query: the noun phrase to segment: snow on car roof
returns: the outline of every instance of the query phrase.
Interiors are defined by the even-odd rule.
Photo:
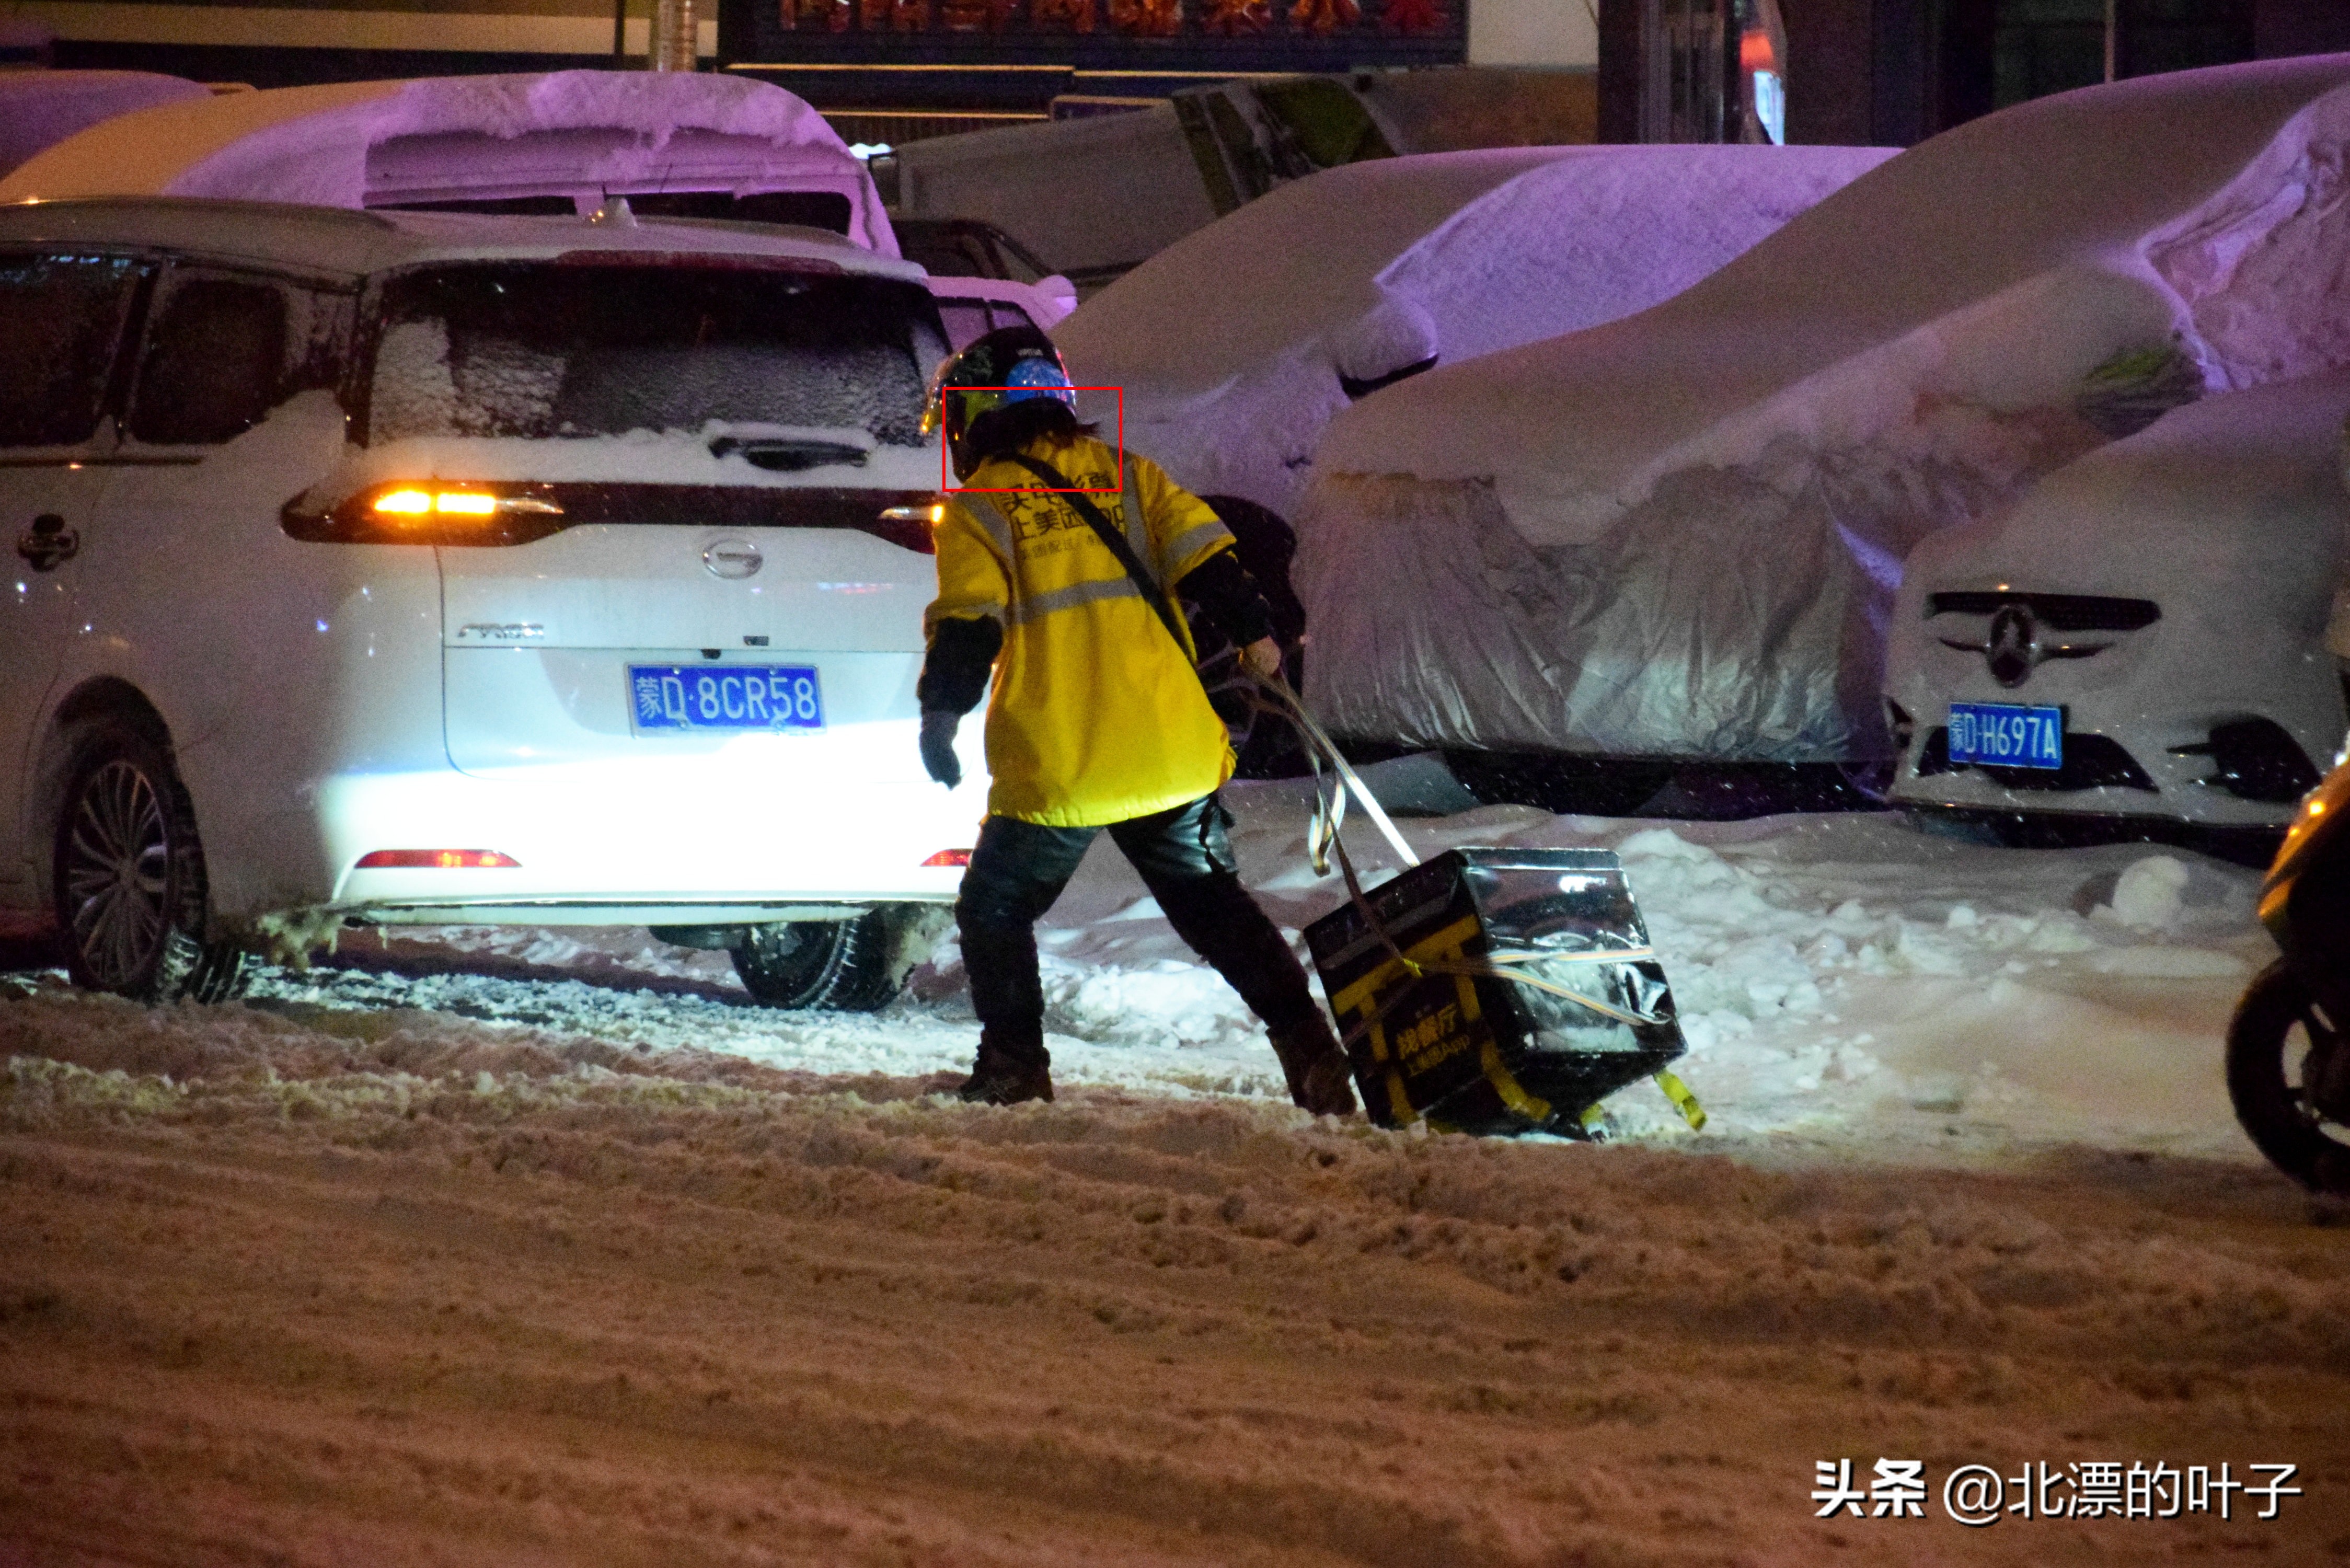
[[[2035,100],[1946,132],[1855,182],[1698,286],[1636,317],[1430,373],[1336,420],[1320,455],[1323,468],[1443,477],[1492,476],[1498,470],[1550,469],[1579,490],[1613,490],[1712,424],[1842,360],[2058,269],[2103,266],[2147,276],[2183,265],[2225,282],[2228,254],[2301,208],[2274,205],[2324,172],[2306,168],[2312,143],[2341,140],[2350,111],[2350,57],[2334,55],[2149,77]],[[1769,439],[1752,429],[1742,446]],[[1537,517],[1519,518],[1541,537]]]
[[[1471,201],[1540,165],[1589,151],[1574,147],[1471,151],[1372,161],[1336,167],[1284,185],[1164,249],[1086,302],[1055,334],[1080,379],[1179,398],[1212,390],[1233,374],[1284,346],[1360,315],[1377,302],[1375,279],[1381,268]]]
[[[209,97],[203,85],[174,76],[140,71],[23,69],[0,71],[0,174],[6,173],[45,149],[105,119],[164,103]]]
[[[920,282],[924,275],[916,265],[883,256],[823,231],[760,224],[646,220],[632,226],[576,218],[380,211],[169,197],[115,197],[19,203],[0,208],[0,244],[110,244],[186,251],[349,275],[436,261],[545,258],[588,252],[652,257],[672,254],[692,262],[730,255],[810,259],[843,269]]]
[[[1428,154],[1341,167],[1285,186],[1183,240],[1097,296],[1055,334],[1083,381],[1126,387],[1129,437],[1184,483],[1206,493],[1232,493],[1293,515],[1324,423],[1347,401],[1339,376],[1373,382],[1433,355],[1449,363],[1627,315],[1691,285],[1894,152],[1886,148],[1611,145]]]
[[[159,107],[103,122],[47,150],[0,182],[0,201],[109,194],[192,195],[356,207],[390,202],[603,189],[835,190],[850,198],[852,237],[890,256],[898,251],[868,173],[822,117],[801,99],[769,83],[723,74],[578,71],[422,78],[273,89]]]

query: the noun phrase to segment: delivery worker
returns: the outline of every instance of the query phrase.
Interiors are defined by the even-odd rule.
[[[1321,1115],[1355,1110],[1346,1058],[1290,948],[1239,881],[1217,792],[1234,767],[1229,739],[1197,676],[1189,632],[1170,605],[1177,584],[1266,676],[1280,668],[1268,612],[1214,513],[1143,458],[1113,451],[1076,418],[1068,378],[1049,338],[1025,327],[990,332],[947,361],[932,382],[930,417],[941,419],[959,480],[935,531],[940,591],[925,616],[928,653],[919,682],[922,759],[931,776],[951,788],[962,778],[953,743],[960,719],[993,688],[985,722],[990,805],[956,904],[962,954],[982,1032],[973,1074],[960,1091],[964,1100],[999,1104],[1053,1098],[1034,924],[1056,900],[1097,831],[1107,827],[1180,937],[1220,972],[1266,1024],[1295,1103]],[[1086,504],[1124,543],[1136,576],[1085,514]]]

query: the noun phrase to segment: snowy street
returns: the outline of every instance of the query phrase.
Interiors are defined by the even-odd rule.
[[[2350,1231],[2261,1163],[2232,1124],[2218,1043],[2234,997],[2272,950],[2250,917],[2255,874],[2143,845],[2059,852],[2003,851],[1857,815],[1723,824],[1609,822],[1501,806],[1403,821],[1412,843],[1617,847],[1667,964],[1692,1049],[1679,1069],[1713,1119],[1694,1136],[1645,1084],[1615,1097],[1612,1147],[1409,1136],[1307,1119],[1281,1102],[1272,1056],[1215,977],[1190,964],[1105,840],[1045,932],[1057,1104],[990,1111],[931,1096],[965,1068],[973,1031],[951,949],[878,1017],[784,1014],[748,1007],[723,959],[586,930],[357,933],[307,973],[271,970],[244,1004],[143,1011],[27,972],[0,982],[0,1514],[42,1562],[1248,1562],[1720,1563],[2151,1562],[2242,1550],[2296,1563],[2350,1550],[2336,1504],[2350,1473]],[[2303,1492],[2161,1518],[1950,1520],[1942,1487],[1959,1466],[2054,1467],[2057,1512],[2111,1460],[2255,1480],[2289,1462]],[[1303,786],[1236,785],[1243,872],[1293,929],[1343,896],[1303,867]],[[1923,1460],[1925,1518],[1814,1518],[1814,1463]],[[1386,767],[1381,794],[1442,802],[1446,779]]]

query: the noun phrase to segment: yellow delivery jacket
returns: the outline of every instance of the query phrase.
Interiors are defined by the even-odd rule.
[[[1051,826],[1098,826],[1168,809],[1211,793],[1230,778],[1235,762],[1224,725],[1210,705],[1195,670],[1188,636],[1180,649],[1118,561],[1078,512],[1024,467],[1000,457],[985,463],[952,493],[935,531],[940,593],[924,615],[927,639],[944,619],[993,618],[1004,631],[984,726],[992,813]],[[1208,505],[1174,483],[1157,464],[1129,452],[1121,474],[1117,452],[1101,441],[1083,437],[1057,450],[1044,437],[1025,449],[1082,487],[1166,589],[1233,540]]]

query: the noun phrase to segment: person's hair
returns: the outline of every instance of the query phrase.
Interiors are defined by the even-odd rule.
[[[1051,437],[1056,449],[1065,447],[1079,436],[1092,437],[1097,433],[1097,424],[1079,421],[1071,407],[1055,398],[1035,398],[992,409],[972,419],[964,432],[962,444],[967,462],[973,467],[987,460],[1019,451],[1039,437]]]

